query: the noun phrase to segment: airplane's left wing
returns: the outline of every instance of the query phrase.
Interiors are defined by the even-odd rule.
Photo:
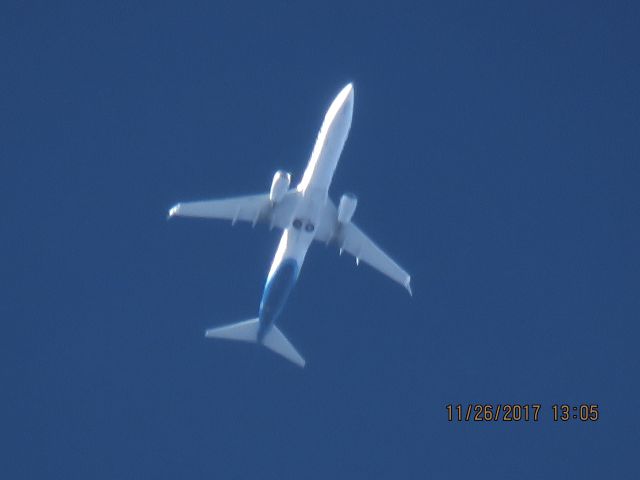
[[[179,203],[170,209],[169,217],[177,216],[232,220],[232,225],[237,221],[245,221],[253,224],[260,223],[265,223],[273,227],[286,228],[296,203],[296,190],[290,190],[281,201],[274,204],[269,200],[269,193],[212,200]]]
[[[405,287],[411,295],[410,275],[369,238],[363,231],[352,222],[344,224],[339,223],[337,219],[337,210],[333,202],[327,201],[321,224],[317,228],[314,239],[322,242],[335,244],[341,249],[356,257],[357,262],[363,261]]]

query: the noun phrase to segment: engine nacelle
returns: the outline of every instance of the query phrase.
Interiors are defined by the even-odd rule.
[[[357,203],[357,198],[354,194],[350,193],[346,193],[342,195],[339,203],[338,212],[338,220],[341,224],[345,224],[350,222],[356,209]]]
[[[278,203],[283,199],[289,188],[291,180],[291,174],[282,170],[278,170],[274,175],[270,191],[269,198],[272,203]]]

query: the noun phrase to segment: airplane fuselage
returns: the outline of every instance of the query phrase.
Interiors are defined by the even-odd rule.
[[[259,310],[259,316],[243,321],[206,329],[205,337],[258,343],[303,368],[305,360],[278,327],[276,323],[298,278],[308,250],[313,241],[335,246],[353,256],[358,264],[362,261],[402,285],[411,294],[410,275],[369,238],[352,220],[358,201],[353,194],[343,193],[337,206],[329,197],[329,188],[351,126],[354,100],[353,85],[347,84],[330,105],[318,134],[312,153],[300,182],[295,188],[291,188],[291,174],[282,170],[275,171],[269,192],[228,198],[179,203],[170,208],[168,216],[227,219],[234,225],[237,221],[268,224],[270,228],[278,227],[283,232],[266,280]]]
[[[284,230],[266,281],[260,305],[258,339],[259,343],[273,326],[282,311],[298,277],[308,249],[314,239],[315,231],[321,219],[321,214],[328,199],[328,191],[351,125],[354,98],[352,85],[348,84],[338,95],[331,105],[325,117],[308,164],[302,179],[295,192],[300,198],[292,215],[289,225]]]

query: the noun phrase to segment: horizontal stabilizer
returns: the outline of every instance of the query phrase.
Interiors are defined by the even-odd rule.
[[[257,342],[258,333],[260,325],[258,318],[216,328],[208,329],[205,333],[205,337],[250,342]],[[267,348],[299,366],[304,367],[305,361],[302,357],[277,327],[272,326],[265,335],[262,344]]]
[[[215,328],[209,329],[206,331],[205,336],[209,338],[216,338],[251,342],[255,342],[257,338],[257,334],[259,327],[259,318],[253,319],[233,324]]]
[[[266,347],[301,367],[305,367],[305,361],[292,344],[287,339],[281,331],[274,325],[271,328],[265,336],[263,342]]]

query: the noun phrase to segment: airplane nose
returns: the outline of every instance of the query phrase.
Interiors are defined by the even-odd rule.
[[[352,113],[354,101],[354,91],[353,84],[349,83],[344,87],[338,95],[336,102],[340,106],[340,110],[350,116]]]
[[[353,103],[354,91],[353,87],[353,83],[349,83],[342,89],[336,98],[336,103],[343,105],[350,103]]]
[[[344,94],[345,92],[345,98],[349,101],[353,101],[354,94],[354,90],[353,83],[348,83],[343,89]]]

